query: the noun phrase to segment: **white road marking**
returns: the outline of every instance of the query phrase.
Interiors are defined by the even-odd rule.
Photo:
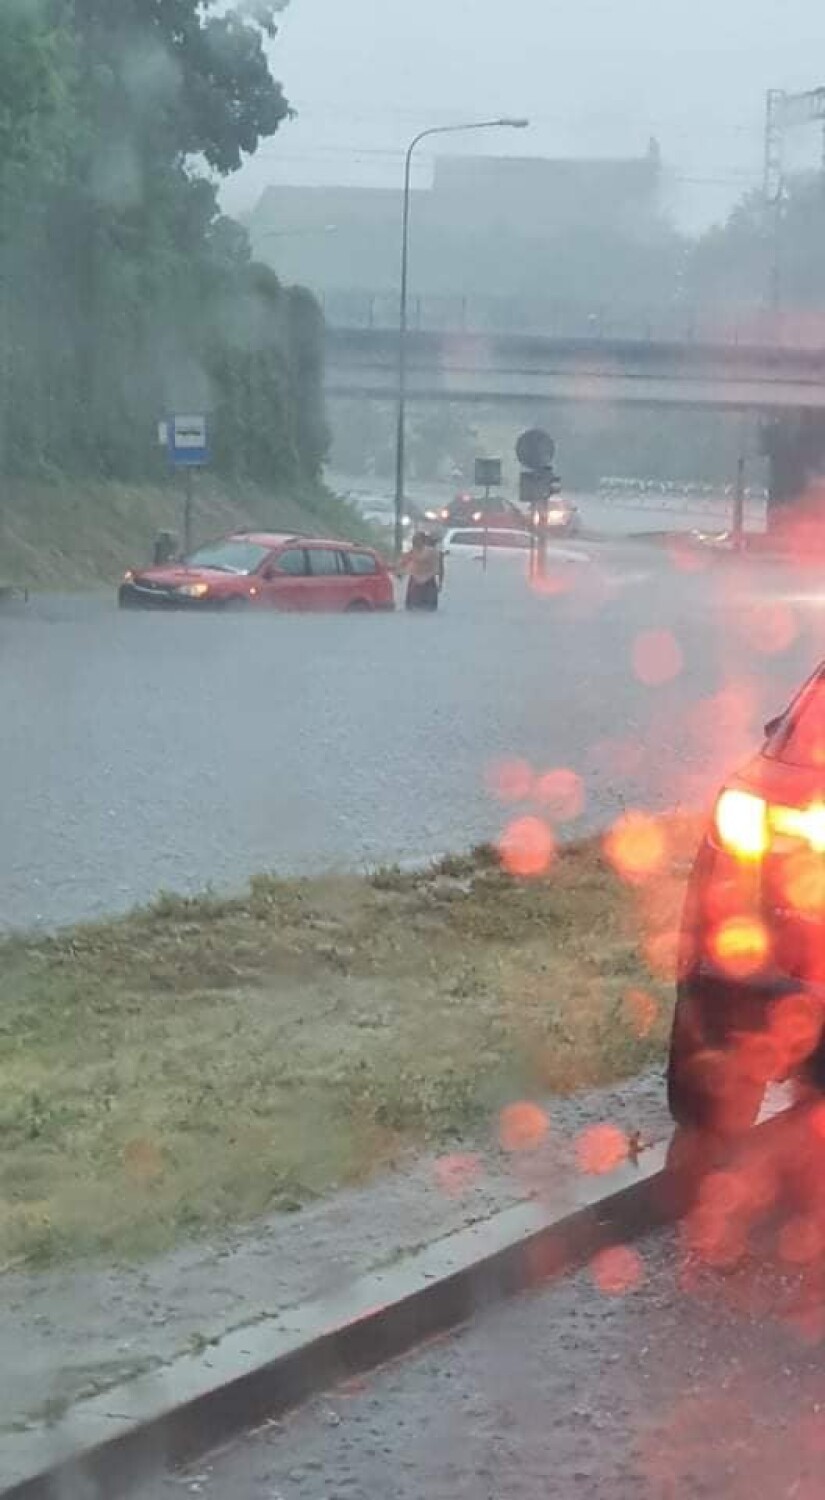
[[[547,557],[548,561],[558,559],[574,562],[593,564],[594,558],[590,554],[576,550],[550,545],[547,551]]]
[[[761,593],[753,597],[761,602],[779,602],[787,604],[821,608],[825,607],[825,589],[814,592],[796,592],[774,591]]]
[[[640,585],[649,581],[653,575],[650,571],[638,571],[636,572],[614,574],[612,573],[607,575],[609,582],[618,586],[631,586]]]

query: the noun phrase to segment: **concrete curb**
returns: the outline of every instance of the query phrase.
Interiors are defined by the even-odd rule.
[[[112,1500],[153,1471],[190,1460],[347,1377],[372,1368],[469,1319],[479,1309],[582,1265],[604,1246],[636,1237],[673,1218],[680,1210],[663,1170],[666,1147],[653,1147],[609,1176],[577,1179],[561,1212],[551,1213],[536,1202],[517,1207],[441,1241],[353,1284],[340,1296],[309,1304],[232,1334],[204,1353],[180,1358],[171,1365],[80,1404],[56,1427],[14,1435],[3,1447],[2,1500],[56,1500],[82,1493],[84,1500]]]
[[[729,1149],[687,1135],[652,1147],[608,1176],[579,1177],[568,1187],[567,1201],[552,1212],[537,1202],[525,1203],[444,1239],[383,1270],[374,1271],[336,1296],[303,1305],[227,1336],[204,1353],[179,1358],[170,1365],[77,1405],[62,1424],[14,1435],[3,1444],[0,1500],[116,1500],[154,1472],[194,1459],[356,1373],[367,1371],[466,1321],[483,1308],[581,1267],[605,1246],[630,1241],[682,1217],[692,1203],[701,1174],[721,1166],[746,1168],[755,1156],[772,1162],[780,1176],[810,1156],[811,1129],[806,1104],[778,1109]]]

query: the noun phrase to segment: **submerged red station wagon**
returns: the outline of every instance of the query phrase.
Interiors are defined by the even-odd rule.
[[[204,608],[236,610],[257,607],[288,611],[384,612],[394,609],[393,577],[379,555],[368,547],[340,541],[264,532],[241,532],[203,546],[182,561],[127,572],[118,592],[121,608]]]

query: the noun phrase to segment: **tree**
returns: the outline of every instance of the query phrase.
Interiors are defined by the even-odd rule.
[[[76,472],[140,478],[158,463],[152,440],[157,419],[173,407],[199,405],[214,411],[217,461],[226,472],[274,482],[317,476],[326,443],[321,396],[319,313],[307,295],[284,290],[271,274],[253,266],[246,231],[220,213],[213,176],[232,172],[286,119],[290,107],[270,71],[265,44],[275,33],[278,2],[243,0],[229,7],[206,0],[4,0],[0,15],[0,226],[0,366],[0,467],[16,472]]]
[[[769,303],[774,256],[778,254],[781,277],[781,306],[786,312],[821,307],[825,298],[825,198],[821,176],[809,174],[789,180],[778,224],[775,208],[765,202],[762,192],[749,192],[736,207],[724,225],[712,228],[696,244],[689,273],[693,299],[700,305],[725,304],[729,310],[747,309],[751,312]]]
[[[0,193],[8,194],[20,182],[21,174],[35,167],[43,171],[46,165],[44,155],[47,144],[54,148],[53,136],[56,119],[65,100],[66,76],[64,42],[49,0],[6,0],[0,14]]]
[[[73,15],[78,54],[82,69],[84,101],[93,123],[92,150],[98,150],[105,135],[137,152],[173,165],[199,155],[222,176],[238,169],[244,155],[253,155],[261,140],[273,134],[290,111],[281,88],[271,75],[263,39],[274,34],[275,5],[264,3],[211,15],[213,0],[66,0]]]

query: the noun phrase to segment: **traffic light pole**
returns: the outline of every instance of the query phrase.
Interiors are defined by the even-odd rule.
[[[740,552],[744,546],[744,511],[745,489],[745,458],[740,456],[737,463],[737,472],[733,503],[732,535],[734,548]]]
[[[547,514],[547,501],[545,500],[539,503],[534,514],[534,526],[537,538],[536,555],[536,577],[541,580],[547,579],[547,545],[548,537]]]

